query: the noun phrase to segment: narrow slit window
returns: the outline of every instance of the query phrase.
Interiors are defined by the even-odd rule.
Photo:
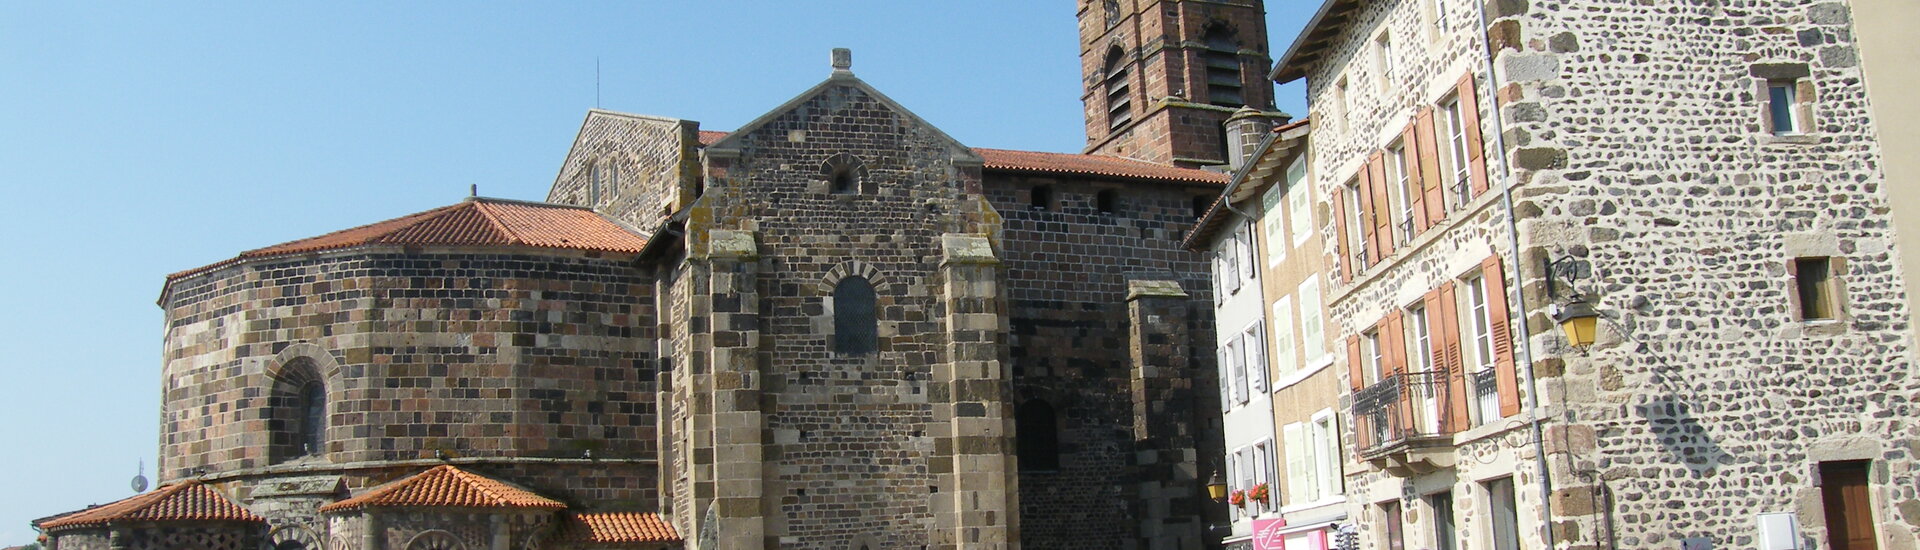
[[[1109,125],[1109,129],[1118,129],[1131,122],[1130,96],[1130,82],[1126,68],[1124,52],[1117,46],[1109,50],[1105,63],[1103,74],[1104,78],[1103,86],[1105,91]]]
[[[1095,200],[1098,212],[1102,214],[1115,214],[1118,210],[1118,194],[1116,190],[1100,190],[1096,195]]]
[[[1800,301],[1800,318],[1807,321],[1822,320],[1830,320],[1836,318],[1836,299],[1832,277],[1832,262],[1826,257],[1795,258],[1795,279]]]
[[[1051,186],[1043,185],[1037,185],[1032,188],[1030,194],[1030,209],[1038,211],[1045,211],[1052,210],[1053,200],[1053,190]]]

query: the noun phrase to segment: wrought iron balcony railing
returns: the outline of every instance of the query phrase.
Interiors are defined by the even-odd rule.
[[[1456,424],[1452,418],[1450,383],[1445,371],[1393,374],[1356,392],[1353,397],[1352,416],[1356,424],[1357,447],[1363,457],[1370,457],[1427,441],[1437,441],[1451,434]]]

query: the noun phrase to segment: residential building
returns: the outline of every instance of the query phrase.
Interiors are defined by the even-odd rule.
[[[1268,131],[1266,122],[1246,111],[1228,120],[1228,134],[1244,145],[1230,182],[1187,239],[1189,248],[1210,250],[1215,257],[1216,307],[1226,439],[1228,486],[1244,502],[1231,508],[1237,521],[1222,540],[1228,548],[1326,547],[1346,518],[1344,480],[1345,454],[1341,449],[1339,395],[1321,295],[1325,273],[1314,189],[1308,176],[1308,122],[1302,121]],[[1244,496],[1266,483],[1266,501]],[[1247,404],[1238,410],[1242,381],[1247,380]],[[1235,360],[1233,349],[1258,350]],[[1252,268],[1234,268],[1246,261],[1242,256],[1251,257]],[[1239,293],[1235,286],[1255,286]]]
[[[1920,527],[1920,507],[1899,480],[1913,477],[1913,409],[1888,397],[1912,393],[1908,302],[1897,260],[1880,144],[1870,120],[1848,3],[1799,1],[1640,3],[1577,0],[1557,3],[1328,0],[1275,66],[1276,82],[1306,78],[1312,119],[1310,177],[1328,196],[1331,328],[1341,340],[1355,469],[1346,475],[1358,547],[1472,549],[1633,547],[1911,548]],[[1597,337],[1563,335],[1561,324],[1597,323]]]

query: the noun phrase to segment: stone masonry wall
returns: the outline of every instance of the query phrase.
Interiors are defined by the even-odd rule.
[[[553,203],[589,206],[642,231],[653,231],[667,216],[685,206],[693,197],[698,165],[696,153],[698,126],[696,122],[594,110],[589,112],[546,200]],[[597,175],[604,181],[596,191],[592,179]]]
[[[1594,278],[1579,283],[1605,317],[1599,343],[1586,352],[1563,349],[1538,305],[1549,301],[1532,270],[1525,290],[1538,346],[1555,355],[1540,367],[1550,402],[1564,403],[1575,423],[1550,433],[1560,547],[1582,548],[1614,526],[1621,546],[1673,546],[1681,538],[1708,538],[1717,549],[1755,546],[1754,514],[1797,512],[1806,544],[1827,548],[1817,468],[1823,460],[1872,460],[1871,495],[1882,548],[1914,548],[1920,528],[1920,488],[1915,488],[1916,411],[1904,396],[1913,394],[1905,287],[1892,256],[1888,208],[1846,3],[1787,0],[1634,4],[1580,0],[1545,0],[1496,6],[1494,29],[1515,179],[1521,183],[1517,208],[1529,268],[1545,257],[1572,255],[1591,263]],[[1807,256],[1834,258],[1843,303],[1838,321],[1801,322],[1789,262]],[[1812,115],[1803,135],[1774,136],[1765,123],[1767,78],[1793,78]]]
[[[1131,375],[1128,354],[1127,280],[1129,274],[1173,274],[1189,296],[1188,312],[1211,312],[1208,266],[1204,256],[1180,248],[1179,240],[1193,221],[1193,196],[1218,193],[1214,188],[988,173],[986,195],[1004,217],[1006,282],[1011,328],[1009,335],[1015,402],[1046,400],[1058,415],[1060,467],[1057,471],[1020,472],[1021,531],[1023,545],[1030,548],[1119,547],[1134,534],[1114,527],[1132,518],[1126,499],[1131,481],[1112,475],[1128,468],[1134,455]],[[1166,411],[1181,418],[1193,431],[1202,457],[1222,457],[1210,313],[1196,313],[1188,320],[1190,380],[1199,393],[1191,402],[1196,410]],[[1097,210],[1096,194],[1104,189],[1117,192],[1117,212],[1105,215]],[[1033,209],[1031,195],[1035,186],[1049,186],[1054,200],[1051,209]]]
[[[376,250],[254,261],[175,281],[164,303],[168,316],[160,473],[163,481],[183,478],[200,466],[213,476],[328,473],[332,464],[434,458],[437,450],[451,457],[581,457],[586,450],[608,459],[650,458],[655,452],[655,402],[649,300],[652,286],[622,258],[512,250],[449,250],[410,252]],[[265,454],[269,434],[267,392],[274,372],[293,360],[311,360],[326,380],[328,421],[325,455],[274,466]],[[653,502],[653,467],[638,471],[582,464],[579,472],[551,464],[536,478],[554,482],[552,497],[577,502]],[[589,469],[616,476],[587,475]]]
[[[941,361],[946,340],[939,318],[939,292],[935,281],[941,234],[993,232],[976,224],[983,204],[967,195],[979,187],[978,168],[959,165],[954,156],[972,154],[849,80],[837,80],[759,126],[743,129],[708,149],[708,189],[690,214],[689,248],[704,254],[714,234],[750,235],[757,245],[757,310],[755,327],[715,326],[712,346],[727,345],[722,330],[759,338],[756,365],[761,404],[728,404],[729,410],[759,411],[765,424],[764,506],[768,544],[808,548],[840,548],[859,540],[880,549],[925,546],[936,527],[930,505],[938,494],[954,488],[936,486],[930,467],[938,450],[937,439],[926,431],[931,418],[928,387],[932,365]],[[868,277],[877,295],[878,344],[876,353],[850,356],[830,348],[833,339],[832,290],[842,277]],[[832,193],[825,166],[842,154],[857,158],[860,193]],[[737,156],[715,155],[714,148],[737,143]],[[694,324],[707,323],[695,297]],[[719,389],[725,380],[716,377],[704,387]],[[715,474],[723,485],[730,478],[725,470]]]

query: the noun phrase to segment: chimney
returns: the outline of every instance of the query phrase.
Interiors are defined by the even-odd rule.
[[[1242,107],[1231,115],[1224,123],[1229,165],[1230,170],[1238,171],[1248,163],[1261,142],[1271,133],[1275,124],[1286,122],[1285,114],[1277,117],[1249,107]]]

